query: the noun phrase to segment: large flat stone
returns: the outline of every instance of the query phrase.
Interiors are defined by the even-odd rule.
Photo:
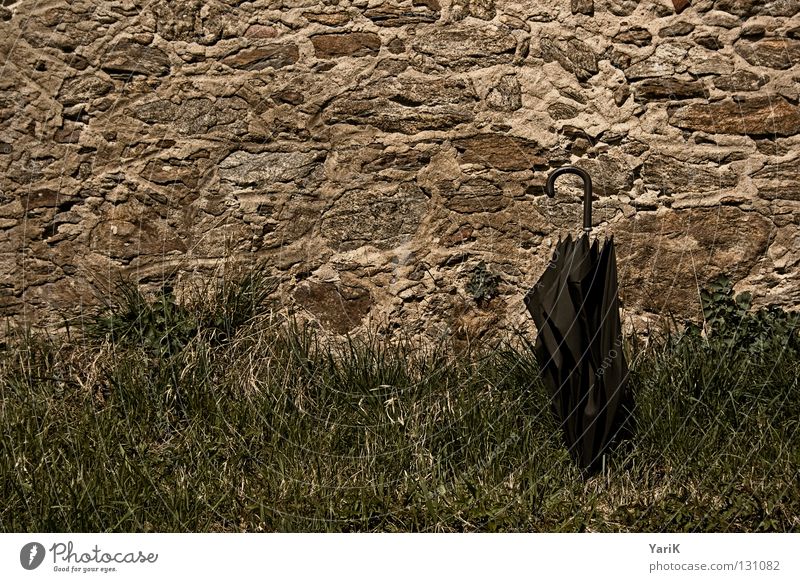
[[[712,133],[754,135],[761,136],[789,136],[800,132],[800,109],[779,96],[755,96],[740,101],[726,100],[721,102],[692,104],[672,109],[669,113],[669,124],[685,129],[704,131]]]
[[[785,200],[800,201],[800,160],[794,159],[792,160],[772,164],[768,164],[750,176],[757,187],[759,197],[770,200]]]
[[[487,104],[491,109],[509,112],[519,110],[522,106],[521,87],[515,75],[505,75],[499,81],[489,92],[486,99]]]
[[[230,67],[243,70],[254,71],[260,71],[268,68],[279,69],[293,64],[297,62],[299,58],[299,50],[296,44],[272,44],[266,46],[243,50],[235,54],[225,58],[222,62]]]
[[[29,45],[35,48],[43,48],[52,47],[57,48],[67,53],[72,53],[80,47],[88,46],[104,34],[91,19],[92,6],[88,6],[88,11],[84,11],[77,7],[56,6],[26,19],[21,35]]]
[[[509,201],[498,186],[491,182],[479,178],[460,184],[444,183],[438,185],[438,190],[443,198],[445,207],[456,212],[465,214],[489,212],[497,212],[508,206]]]
[[[387,2],[376,7],[365,10],[363,14],[367,18],[373,21],[376,25],[387,27],[399,27],[411,24],[429,23],[438,20],[440,15],[438,10],[432,10],[428,5],[407,7]]]
[[[714,86],[722,91],[735,92],[757,91],[769,81],[769,77],[745,70],[740,70],[731,74],[715,78],[713,82]]]
[[[325,328],[336,333],[345,334],[358,326],[369,312],[373,304],[373,300],[365,288],[338,286],[334,283],[330,282],[308,281],[298,286],[294,293],[295,300],[317,317]]]
[[[628,194],[632,190],[634,177],[631,169],[622,156],[616,153],[602,154],[596,158],[579,160],[575,165],[587,171],[591,175],[594,194],[601,196],[610,196]]]
[[[345,93],[331,102],[325,113],[326,123],[347,123],[357,125],[370,125],[383,131],[411,134],[427,130],[443,130],[474,120],[474,104],[479,100],[469,80],[456,78],[403,78],[374,81],[362,89]]]
[[[681,68],[685,66],[685,61],[690,47],[680,43],[665,43],[657,46],[654,53],[649,57],[632,65],[625,69],[625,75],[630,80],[641,79],[651,77],[657,77],[672,76],[679,72]]]
[[[233,124],[242,124],[247,116],[246,112],[247,104],[238,97],[228,98],[220,98],[215,101],[204,97],[192,97],[177,103],[163,99],[134,105],[126,110],[127,114],[148,124],[159,125],[168,124],[173,131],[183,135],[195,135],[204,134],[208,132],[230,130]]]
[[[131,40],[122,40],[103,53],[99,64],[102,70],[112,75],[128,76],[134,74],[165,76],[170,72],[170,63],[167,54],[155,47],[141,45]]]
[[[608,0],[605,3],[609,12],[616,16],[628,16],[633,13],[639,4],[639,0]]]
[[[126,209],[113,218],[104,217],[92,230],[89,235],[89,248],[95,252],[113,259],[129,261],[138,257],[160,257],[167,253],[174,251],[186,253],[187,247],[180,234],[170,227],[153,210],[133,216],[133,212]]]
[[[587,80],[599,71],[597,54],[585,43],[578,39],[555,39],[543,38],[540,42],[540,49],[542,57],[546,62],[556,61],[566,70],[574,74],[578,79],[583,81]]]
[[[106,95],[113,90],[114,86],[111,82],[103,78],[96,74],[88,74],[65,79],[59,91],[57,99],[60,103],[66,107],[89,102],[92,100]]]
[[[410,240],[418,229],[427,209],[428,199],[419,187],[409,181],[394,189],[387,190],[378,187],[367,190],[357,190],[344,193],[321,218],[320,233],[332,248],[341,251],[351,250],[367,245],[383,250],[392,249]]]
[[[698,81],[681,79],[670,77],[660,77],[643,80],[632,85],[635,99],[641,102],[664,100],[677,100],[706,97],[706,91],[702,83]]]
[[[142,11],[146,15],[151,16],[156,23],[156,30],[161,37],[169,41],[195,42],[204,45],[212,45],[222,38],[226,23],[231,21],[236,17],[235,12],[231,7],[217,0],[183,0],[178,2],[170,0],[157,0],[146,3]]]
[[[652,40],[652,35],[646,28],[640,27],[632,27],[620,32],[614,36],[613,41],[619,43],[632,44],[639,47],[643,47],[649,45]]]
[[[477,27],[460,24],[450,27],[427,27],[418,29],[411,46],[414,51],[430,57],[438,65],[457,71],[464,71],[496,65],[510,63],[513,58],[517,45],[516,39],[506,31],[490,26]]]
[[[713,75],[728,75],[733,73],[734,69],[734,62],[731,57],[716,50],[708,50],[700,46],[694,46],[689,50],[685,65],[686,71],[694,76]]]
[[[638,213],[633,220],[616,223],[614,229],[619,267],[620,294],[626,309],[636,308],[681,318],[697,316],[699,312],[699,302],[697,288],[722,273],[736,280],[747,275],[764,255],[769,245],[772,226],[769,220],[755,212],[746,212],[734,207],[723,206],[714,208],[681,210],[664,213]]]
[[[722,170],[718,168],[683,162],[672,157],[661,154],[653,154],[647,158],[642,168],[641,173],[645,186],[668,195],[673,195],[687,193],[701,193],[706,194],[716,192],[722,189],[728,189],[736,186],[738,179],[735,173],[728,169]]]
[[[800,0],[716,0],[714,7],[715,9],[727,12],[745,18],[761,15],[790,17],[800,13]]]
[[[141,173],[141,176],[148,181],[161,185],[169,185],[181,183],[191,189],[196,189],[199,184],[202,177],[202,173],[200,169],[193,164],[182,160],[171,159],[169,160],[152,160],[146,164]]]
[[[755,66],[784,70],[800,63],[800,40],[773,37],[759,40],[755,42],[738,41],[733,49],[749,63]]]
[[[253,153],[242,151],[237,151],[232,153],[220,162],[219,167],[220,179],[241,188],[254,189],[263,189],[276,182],[296,182],[306,177],[322,164],[326,156],[325,152],[318,151],[304,152],[275,152]]]
[[[545,156],[546,151],[537,143],[527,139],[499,134],[480,134],[472,137],[453,140],[453,146],[461,153],[460,162],[491,167],[506,171],[528,170],[547,163]]]
[[[377,55],[381,46],[381,41],[379,35],[372,33],[357,33],[331,34],[316,35],[311,37],[317,58],[328,59],[342,57],[349,57],[372,56]]]

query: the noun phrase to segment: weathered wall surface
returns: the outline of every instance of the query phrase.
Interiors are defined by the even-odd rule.
[[[580,232],[580,187],[570,176],[560,180],[555,201],[542,195],[547,170],[572,162],[590,171],[595,181],[595,232],[615,234],[625,314],[696,313],[697,286],[719,273],[731,274],[739,287],[755,290],[760,302],[795,306],[800,298],[800,0],[517,0],[361,0],[345,1],[137,0],[3,1],[0,10],[0,265],[0,310],[18,320],[58,323],[55,313],[91,303],[93,283],[123,271],[146,284],[210,272],[223,261],[267,260],[280,280],[279,296],[339,333],[376,322],[426,333],[463,333],[529,323],[521,297],[541,273],[559,235]],[[481,261],[489,274],[481,285]]]

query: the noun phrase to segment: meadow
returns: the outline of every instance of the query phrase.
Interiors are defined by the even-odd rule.
[[[0,531],[109,532],[351,532],[452,532],[493,531],[552,532],[681,532],[800,531],[800,341],[797,316],[778,309],[753,309],[748,296],[735,296],[724,280],[703,292],[704,323],[625,340],[635,406],[633,432],[607,455],[603,472],[584,477],[565,449],[531,350],[533,331],[463,346],[446,338],[426,346],[366,334],[331,343],[312,325],[281,315],[269,302],[270,280],[259,269],[211,288],[201,299],[178,301],[169,289],[147,299],[131,284],[120,283],[106,305],[61,335],[49,335],[9,326],[0,346],[0,491]]]

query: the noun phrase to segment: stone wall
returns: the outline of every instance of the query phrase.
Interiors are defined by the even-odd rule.
[[[530,323],[521,298],[541,273],[559,236],[581,231],[580,183],[571,176],[560,179],[555,200],[542,195],[548,170],[571,162],[590,171],[595,183],[595,233],[615,235],[626,320],[641,322],[660,314],[697,315],[697,286],[724,272],[761,302],[792,306],[800,301],[800,94],[800,0],[392,0],[253,0],[89,0],[61,1],[3,0],[0,9],[0,265],[0,311],[18,321],[55,324],[95,302],[102,284],[122,272],[148,285],[217,273],[221,264],[266,261],[280,282],[275,298],[339,333],[370,325],[419,333],[476,333]]]

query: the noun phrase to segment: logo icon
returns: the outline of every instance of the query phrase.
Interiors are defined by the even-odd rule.
[[[40,566],[45,557],[45,549],[43,545],[37,542],[30,542],[23,546],[20,553],[20,562],[23,568],[27,570],[33,570]]]

